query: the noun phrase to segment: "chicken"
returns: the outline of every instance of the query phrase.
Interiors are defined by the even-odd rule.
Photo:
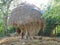
[[[26,38],[30,37],[29,38],[34,36],[39,32],[41,28],[44,27],[45,22],[44,24],[44,20],[45,19],[41,18],[41,13],[35,9],[34,10],[30,4],[30,6],[27,4],[20,4],[20,6],[19,6],[14,9],[13,10],[10,16],[9,15],[8,25],[16,26],[20,28],[18,30],[17,28],[17,33],[23,37],[24,36]],[[42,26],[42,25],[43,25],[43,26]]]

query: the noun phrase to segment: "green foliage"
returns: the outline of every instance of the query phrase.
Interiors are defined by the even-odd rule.
[[[16,32],[16,27],[9,26],[8,31],[9,29],[9,33],[13,33]]]
[[[55,4],[51,7],[53,8],[51,10],[49,6],[48,9],[49,10],[45,12],[44,15],[41,16],[44,17],[46,20],[46,28],[44,32],[44,35],[49,36],[54,36],[52,35],[59,36],[60,36],[60,0],[55,0]],[[6,26],[5,28],[6,25],[5,24],[7,21],[7,17],[9,13],[10,9],[9,11],[10,3],[14,0],[0,0],[0,37],[5,35],[5,30]],[[17,27],[14,27],[10,26],[9,29],[9,33],[11,33],[15,32]],[[6,22],[5,23],[5,21],[6,21]]]
[[[47,11],[49,12],[44,12],[46,13],[42,16],[46,19],[46,29],[44,34],[48,36],[51,36],[53,33],[54,28],[55,29],[57,30],[55,31],[60,30],[60,28],[58,29],[56,29],[57,25],[59,25],[60,27],[60,5],[56,7],[55,7],[50,10]],[[55,34],[58,33],[57,31]],[[60,31],[59,32],[60,34]]]
[[[1,30],[0,34],[1,36],[5,35],[5,31],[7,30],[7,20],[10,9],[9,10],[10,5],[13,0],[0,0],[0,32]]]
[[[55,0],[53,1],[60,2],[60,0]]]

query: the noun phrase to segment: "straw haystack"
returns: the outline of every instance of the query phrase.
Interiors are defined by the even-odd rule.
[[[24,32],[27,37],[28,33],[30,36],[33,36],[37,34],[42,27],[44,27],[44,21],[41,17],[40,19],[41,15],[42,14],[38,11],[34,9],[33,10],[34,6],[23,3],[24,4],[21,4],[17,7],[14,9],[13,10],[10,16],[9,15],[8,25],[16,26],[20,28],[19,29],[22,31],[18,33]],[[33,7],[33,8],[32,9],[32,7]],[[19,31],[19,30],[18,29],[18,31]]]

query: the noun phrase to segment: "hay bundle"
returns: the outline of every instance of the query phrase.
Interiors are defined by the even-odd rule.
[[[17,26],[18,26],[22,33],[23,32],[27,33],[26,36],[29,32],[29,35],[33,36],[37,34],[42,27],[44,27],[44,21],[41,17],[40,19],[41,15],[42,14],[38,11],[34,9],[33,10],[31,4],[30,6],[27,4],[21,4],[21,6],[19,6],[14,9],[9,17],[8,25]]]

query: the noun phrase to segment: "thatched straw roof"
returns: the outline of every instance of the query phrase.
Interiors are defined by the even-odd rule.
[[[9,15],[9,19],[8,24],[11,25],[16,24],[20,26],[20,27],[21,28],[25,26],[26,26],[24,29],[21,30],[25,30],[26,27],[28,29],[26,30],[32,31],[32,34],[34,32],[32,30],[34,30],[35,33],[35,29],[37,32],[39,32],[39,30],[41,26],[42,22],[41,24],[42,20],[40,17],[41,17],[41,13],[38,11],[34,9],[33,10],[34,6],[32,9],[32,6],[24,3],[25,4],[22,4],[14,9],[13,10],[10,16]],[[25,25],[23,26],[20,25]],[[31,22],[32,22],[32,23],[31,24]],[[27,25],[28,25],[29,26],[27,26]],[[31,28],[32,28],[33,29],[31,29]],[[38,31],[37,31],[37,30],[38,30]]]

